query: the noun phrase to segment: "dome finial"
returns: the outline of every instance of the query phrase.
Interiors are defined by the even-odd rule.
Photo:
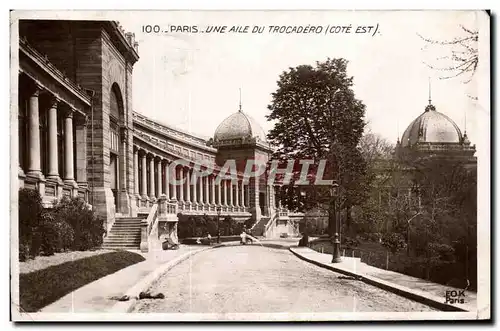
[[[398,145],[400,141],[399,138],[399,132],[400,134],[399,127],[399,117],[397,120],[397,141]]]
[[[239,88],[239,112],[242,112],[242,108],[241,97],[241,88]]]
[[[429,105],[433,104],[432,103],[431,94],[431,81],[429,76],[428,80],[429,96]]]
[[[431,91],[431,81],[430,76],[428,81],[429,95],[429,104],[426,106],[425,111],[434,111],[436,110],[434,106],[433,104],[432,106]]]

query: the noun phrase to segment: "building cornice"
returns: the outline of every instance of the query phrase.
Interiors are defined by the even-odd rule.
[[[118,49],[124,56],[128,62],[136,63],[139,59],[139,55],[133,45],[128,42],[124,32],[116,21],[104,21],[104,27],[108,33],[112,41]]]
[[[25,55],[47,74],[56,82],[70,92],[75,96],[82,102],[89,106],[91,105],[91,98],[85,91],[81,86],[75,83],[66,76],[51,63],[46,56],[44,56],[40,53],[34,48],[28,44],[27,39],[21,38],[19,42],[19,50]]]
[[[147,117],[136,112],[133,112],[133,120],[143,126],[157,133],[165,136],[171,139],[184,144],[191,146],[195,148],[201,149],[213,154],[217,153],[217,149],[207,146],[207,142],[205,139],[201,138],[195,136],[167,126],[152,120]]]

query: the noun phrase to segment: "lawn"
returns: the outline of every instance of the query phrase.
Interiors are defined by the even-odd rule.
[[[25,312],[35,312],[48,305],[56,301],[67,294],[81,287],[105,276],[111,274],[129,266],[145,260],[145,258],[139,254],[126,251],[114,251],[56,265],[40,270],[24,274],[20,274],[19,285],[21,310]]]

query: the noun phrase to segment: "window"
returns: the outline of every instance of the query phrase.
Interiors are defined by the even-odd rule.
[[[115,121],[110,119],[110,147],[111,151],[117,153],[118,155],[119,149],[119,130],[118,125]]]

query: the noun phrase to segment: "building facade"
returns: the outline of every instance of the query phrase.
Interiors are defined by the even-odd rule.
[[[300,215],[291,215],[277,204],[273,187],[267,184],[264,177],[245,178],[243,165],[248,159],[266,163],[271,151],[264,133],[255,120],[240,110],[223,121],[215,132],[213,139],[207,140],[176,129],[144,116],[132,109],[132,80],[133,66],[139,59],[138,46],[134,34],[125,32],[117,21],[21,20],[19,24],[18,122],[19,128],[19,186],[39,190],[45,207],[50,207],[63,196],[83,197],[105,221],[104,225],[109,235],[123,220],[132,225],[133,220],[149,219],[159,202],[166,203],[169,214],[206,215],[222,214],[243,221],[252,219],[254,233],[258,235],[278,235],[285,230],[290,235],[297,234]],[[238,173],[235,178],[217,181],[216,177],[229,159],[236,161]],[[175,238],[177,217],[170,217],[161,227]],[[210,169],[210,176],[195,176],[201,169]],[[181,185],[174,185],[176,179],[185,180]],[[136,246],[137,243],[125,243],[123,247]],[[121,246],[116,241],[110,247]],[[283,228],[283,222],[290,225]]]

